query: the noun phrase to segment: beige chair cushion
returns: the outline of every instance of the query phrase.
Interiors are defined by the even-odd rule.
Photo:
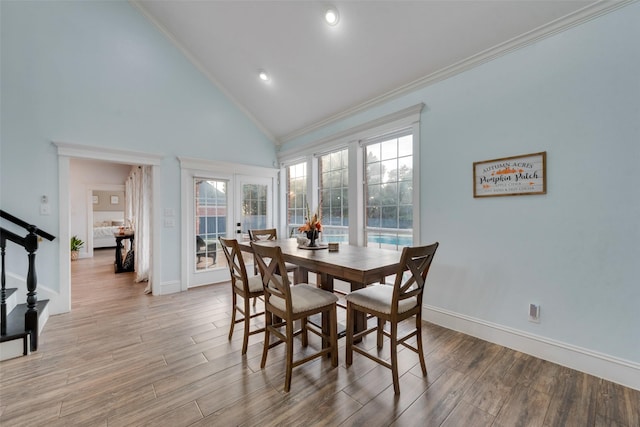
[[[387,314],[391,314],[391,305],[393,293],[393,286],[378,284],[380,285],[373,285],[350,293],[344,298],[349,302],[380,312]],[[405,312],[415,307],[417,303],[416,297],[412,297],[399,302],[398,312],[401,313]]]
[[[338,301],[338,299],[334,294],[307,284],[298,284],[298,285],[290,287],[290,291],[292,300],[292,308],[294,313],[298,313],[329,305]],[[282,311],[286,310],[285,299],[272,296],[269,300],[272,305]]]
[[[258,292],[263,290],[263,286],[261,276],[253,276],[248,278],[248,282],[249,292],[253,293],[254,292]],[[235,285],[238,289],[243,290],[242,283],[240,280],[236,280]]]
[[[285,263],[285,267],[287,271],[290,271],[298,268],[299,267],[295,264],[290,263],[286,262]]]

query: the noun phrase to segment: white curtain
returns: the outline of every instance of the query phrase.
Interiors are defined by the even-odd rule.
[[[152,293],[152,283],[150,275],[151,243],[152,236],[150,231],[152,210],[152,175],[151,166],[134,166],[132,169],[125,185],[126,209],[126,219],[130,221],[135,233],[134,241],[135,245],[134,253],[135,277],[135,282],[149,281],[144,293]]]

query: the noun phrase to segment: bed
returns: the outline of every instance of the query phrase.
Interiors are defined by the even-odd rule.
[[[124,213],[116,211],[93,211],[93,249],[111,247],[116,247],[114,233],[118,232],[119,228],[124,225]]]

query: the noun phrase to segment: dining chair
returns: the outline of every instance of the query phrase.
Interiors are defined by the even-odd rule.
[[[250,335],[257,334],[263,332],[265,328],[250,330],[250,319],[263,315],[264,311],[258,313],[250,314],[250,299],[264,295],[262,281],[260,276],[248,277],[241,250],[236,239],[228,239],[219,237],[220,242],[228,264],[231,277],[233,309],[228,340],[232,339],[235,324],[244,322],[244,334],[242,350],[242,355],[246,354],[248,345],[248,339]],[[243,301],[243,307],[238,307],[238,296],[242,297]],[[243,318],[236,319],[236,312],[242,313]]]
[[[439,243],[437,242],[428,246],[412,247],[403,248],[398,269],[393,286],[381,284],[374,285],[349,293],[345,298],[347,302],[346,367],[352,364],[354,351],[390,369],[391,368],[395,395],[400,393],[398,370],[397,348],[400,344],[418,354],[423,376],[427,374],[423,351],[421,328],[422,316],[422,299],[426,277]],[[353,341],[375,331],[377,334],[377,349],[383,349],[383,336],[387,336],[390,340],[391,364],[371,354],[365,349],[355,345]],[[358,333],[354,334],[355,311],[371,315],[377,318],[377,325]],[[398,324],[414,315],[416,322],[414,330],[403,337],[398,338]],[[406,341],[415,336],[417,343],[417,348],[410,345]],[[390,323],[390,333],[384,329],[386,321]]]
[[[256,242],[262,240],[277,240],[277,231],[274,227],[269,229],[252,229],[248,230],[250,240]],[[293,281],[296,285],[299,281],[299,269],[297,265],[286,262],[285,263],[286,270],[288,273],[293,272]],[[258,275],[258,270],[257,263],[254,263],[254,275]]]
[[[338,299],[334,294],[305,283],[294,286],[290,286],[288,275],[278,275],[277,271],[284,271],[284,260],[280,246],[270,247],[250,242],[261,273],[265,300],[265,334],[261,368],[265,368],[268,350],[282,343],[286,343],[286,369],[284,391],[290,391],[292,372],[293,368],[326,354],[330,354],[332,366],[336,368],[338,364],[337,345],[337,314],[336,303]],[[293,352],[294,336],[301,335],[302,347],[308,346],[308,331],[322,338],[322,349],[312,354],[295,361],[293,359]],[[329,335],[323,333],[322,329],[307,321],[308,316],[321,313],[329,317]],[[300,329],[294,332],[294,323],[300,319]],[[270,343],[271,334],[276,337],[277,341]]]

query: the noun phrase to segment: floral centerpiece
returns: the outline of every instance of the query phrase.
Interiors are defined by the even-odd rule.
[[[320,211],[318,207],[312,217],[309,207],[308,203],[306,209],[305,223],[299,227],[298,231],[305,233],[310,242],[309,241],[308,247],[318,247],[317,239],[322,228],[320,217]]]

